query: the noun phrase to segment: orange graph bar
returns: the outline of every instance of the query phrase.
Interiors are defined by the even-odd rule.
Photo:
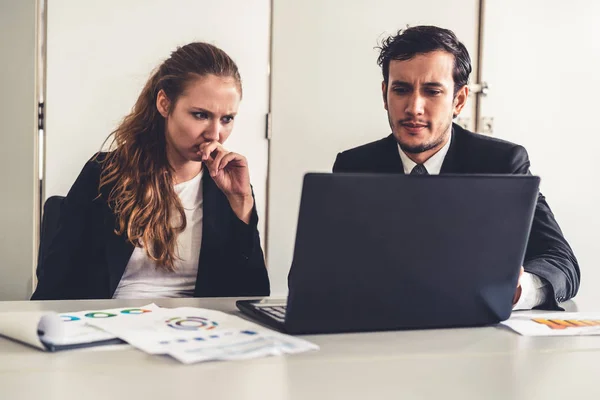
[[[589,326],[600,326],[600,321],[596,320],[583,320],[580,322],[587,324]]]
[[[559,325],[561,325],[565,327],[573,327],[574,325],[565,320],[548,320],[555,323]]]
[[[600,320],[570,320],[550,319],[536,318],[531,320],[540,324],[545,325],[552,329],[559,330],[575,327],[581,327],[600,326]]]
[[[534,319],[531,320],[534,321],[534,322],[545,325],[552,329],[566,329],[566,327],[555,323],[550,320],[538,318]]]

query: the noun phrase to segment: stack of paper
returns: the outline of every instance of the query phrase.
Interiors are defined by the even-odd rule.
[[[184,363],[191,363],[212,360],[237,360],[284,354],[292,354],[313,350],[318,350],[318,346],[301,339],[286,335],[267,329],[238,317],[214,310],[186,307],[172,309],[162,308],[152,304],[142,307],[84,311],[59,314],[55,313],[27,312],[0,313],[0,334],[47,351],[53,351],[118,343],[127,343],[150,354],[169,355]]]
[[[283,354],[292,354],[318,349],[318,346],[301,339],[275,332],[235,316],[212,310],[197,308],[184,307],[172,309],[161,309],[157,312],[141,316],[135,319],[96,319],[87,323],[116,336],[132,345],[150,354],[168,354],[184,363],[189,363],[212,360],[236,360]]]
[[[124,343],[116,336],[89,325],[89,321],[104,319],[134,319],[141,315],[157,311],[159,307],[153,304],[149,304],[140,308],[135,307],[100,310],[91,310],[58,314],[54,312],[8,312],[0,313],[0,334],[36,347],[43,350],[54,351],[111,344]]]

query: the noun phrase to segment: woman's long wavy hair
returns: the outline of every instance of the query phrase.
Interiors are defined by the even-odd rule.
[[[241,94],[241,79],[236,64],[224,51],[208,43],[194,42],[178,48],[153,73],[140,94],[130,114],[126,116],[118,127],[106,140],[111,140],[111,150],[103,160],[99,186],[99,193],[104,188],[111,188],[106,200],[116,217],[115,234],[124,235],[135,246],[144,248],[148,257],[156,263],[159,268],[174,272],[177,255],[177,238],[187,225],[183,207],[174,190],[173,170],[167,158],[165,131],[165,118],[158,112],[156,104],[158,94],[162,89],[170,101],[170,115],[179,98],[190,83],[201,77],[212,74],[221,77],[231,77],[235,79]]]

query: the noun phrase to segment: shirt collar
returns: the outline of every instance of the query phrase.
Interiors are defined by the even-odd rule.
[[[428,159],[423,165],[427,171],[431,175],[435,175],[439,174],[442,167],[442,165],[447,154],[452,140],[452,134],[450,134],[450,138],[442,148]],[[404,174],[409,174],[416,165],[416,163],[409,158],[406,154],[401,148],[399,143],[397,143],[399,153],[404,170]]]

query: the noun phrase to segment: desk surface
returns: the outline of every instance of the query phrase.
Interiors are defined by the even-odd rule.
[[[131,348],[116,350],[85,349],[54,353],[45,353],[0,337],[0,399],[17,399],[72,400],[118,399],[145,400],[174,398],[259,399],[358,399],[411,398],[510,399],[548,399],[559,398],[600,399],[600,337],[526,338],[502,328],[487,327],[483,328],[304,336],[322,347],[318,352],[234,362],[218,362],[184,365],[166,356],[151,356]],[[60,312],[145,305],[149,300],[0,302],[0,311],[53,310]],[[235,313],[235,299],[159,299],[154,302],[163,307],[195,306]]]

